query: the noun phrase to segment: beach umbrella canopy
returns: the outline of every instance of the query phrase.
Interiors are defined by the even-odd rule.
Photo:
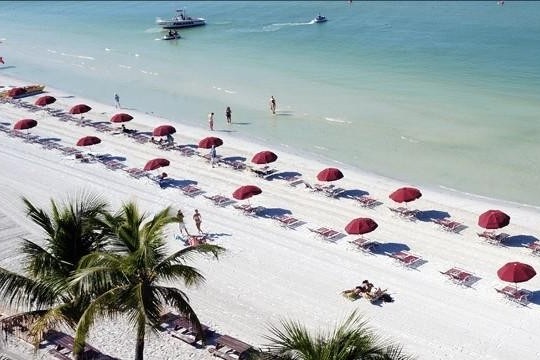
[[[207,137],[199,141],[198,146],[199,148],[203,148],[208,149],[212,147],[212,146],[217,147],[223,145],[223,140],[217,137]]]
[[[368,233],[373,231],[379,226],[376,222],[370,218],[356,218],[349,222],[349,224],[345,227],[345,231],[349,234],[354,235],[360,235]]]
[[[176,129],[173,126],[169,125],[163,125],[156,127],[153,131],[153,136],[165,136],[170,135],[176,133]]]
[[[130,115],[125,113],[119,113],[114,115],[113,115],[110,120],[111,122],[115,123],[119,123],[131,121],[133,118],[134,117]]]
[[[336,168],[327,168],[323,170],[317,175],[317,179],[320,181],[333,181],[338,180],[344,177],[343,173],[338,169]]]
[[[391,198],[391,199],[399,203],[406,202],[410,202],[419,198],[423,195],[421,193],[418,189],[410,187],[404,187],[399,189],[398,189],[388,196]]]
[[[39,97],[36,101],[35,104],[35,105],[40,106],[44,106],[49,105],[55,102],[56,100],[56,98],[52,96],[47,95]]]
[[[480,215],[478,221],[478,225],[484,228],[489,229],[498,229],[508,225],[510,221],[510,216],[499,210],[489,210],[484,213]]]
[[[261,194],[262,190],[258,187],[253,185],[245,185],[247,186],[242,186],[233,192],[233,197],[238,200],[244,200],[250,198],[255,195]]]
[[[169,160],[162,158],[156,158],[147,162],[143,169],[147,171],[158,169],[158,168],[163,167],[169,166],[170,162]]]
[[[278,157],[276,154],[271,151],[263,151],[256,153],[250,161],[256,164],[267,164],[276,161]]]
[[[82,114],[87,112],[91,110],[91,107],[85,104],[78,104],[74,106],[69,110],[70,115],[71,114]]]
[[[15,97],[23,94],[26,93],[26,89],[19,87],[15,87],[17,88],[13,88],[8,91],[8,96],[11,97]]]
[[[95,145],[101,143],[101,139],[95,136],[87,136],[79,139],[76,144],[78,146],[90,146]]]
[[[20,130],[29,129],[34,127],[38,124],[36,120],[32,119],[24,119],[17,121],[14,125],[14,129]]]
[[[507,282],[511,282],[518,283],[527,281],[534,277],[536,273],[533,267],[527,264],[518,262],[509,262],[500,268],[497,272],[498,277],[502,280]]]

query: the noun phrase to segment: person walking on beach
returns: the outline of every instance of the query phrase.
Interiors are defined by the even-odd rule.
[[[193,219],[195,222],[196,227],[200,235],[201,234],[203,233],[201,229],[202,218],[200,213],[199,213],[198,209],[195,209],[195,212],[193,216]]]
[[[276,101],[274,97],[272,95],[269,102],[270,107],[270,111],[271,110],[273,114],[275,114],[276,108]]]
[[[209,155],[210,157],[210,162],[212,166],[212,168],[214,168],[217,161],[217,155],[216,150],[214,145],[212,145],[210,151]]]
[[[178,222],[179,226],[180,235],[182,235],[182,230],[185,231],[186,235],[189,236],[189,234],[184,222],[184,215],[181,210],[178,210],[177,215]]]
[[[115,107],[119,109],[121,108],[120,103],[120,99],[118,94],[116,92],[114,95],[115,105]]]
[[[232,122],[231,115],[232,117],[232,112],[230,107],[228,105],[225,112],[227,123],[227,124],[231,124]]]
[[[214,129],[213,127],[214,123],[214,113],[212,112],[210,114],[209,112],[208,118],[209,128],[212,132]]]

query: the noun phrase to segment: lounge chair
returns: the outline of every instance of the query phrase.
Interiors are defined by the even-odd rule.
[[[214,205],[222,207],[224,207],[235,202],[236,201],[232,199],[222,195],[216,195],[210,196],[202,195],[206,198],[212,201]]]
[[[191,345],[196,345],[199,341],[203,346],[205,340],[212,332],[207,325],[201,324],[202,334],[199,334],[195,326],[189,319],[184,316],[175,314],[169,312],[161,316],[161,327],[169,334],[173,337],[181,340]]]
[[[142,169],[136,168],[131,168],[123,170],[125,171],[131,176],[138,179],[139,178],[143,177],[148,176],[148,172]]]
[[[506,299],[524,306],[527,306],[531,292],[527,290],[523,289],[518,289],[512,286],[506,286],[501,289],[494,289],[499,293],[503,294]]]
[[[274,219],[278,221],[280,225],[280,226],[285,227],[290,229],[294,229],[300,225],[301,221],[296,218],[289,215],[284,215],[280,216],[276,216],[272,217]]]
[[[220,335],[215,341],[215,348],[209,348],[209,352],[213,355],[221,358],[227,360],[239,360],[250,359],[252,354],[257,352],[252,346],[242,341],[228,335]]]
[[[468,271],[455,267],[452,268],[444,272],[441,271],[441,274],[445,275],[452,281],[457,284],[462,285],[468,286],[468,282],[472,279],[472,273]]]
[[[255,174],[257,176],[265,179],[269,176],[277,172],[279,170],[268,167],[270,166],[265,166],[261,168],[255,168],[251,167],[249,168],[251,172]]]
[[[363,252],[371,254],[376,247],[381,244],[379,242],[370,240],[371,239],[363,238],[357,238],[357,239],[350,241],[349,242],[354,245],[355,248]]]
[[[204,191],[198,187],[194,185],[190,184],[181,188],[183,194],[192,197],[194,197],[203,193]]]
[[[487,242],[494,245],[502,245],[503,243],[510,235],[506,233],[502,233],[496,234],[495,232],[491,231],[485,231],[481,233],[477,233],[478,236],[482,238]]]
[[[539,255],[540,257],[540,241],[534,241],[536,242],[527,243],[529,244],[525,245],[528,249],[530,249],[533,255]]]
[[[52,330],[47,333],[46,337],[46,341],[55,346],[48,352],[55,357],[61,359],[66,359],[71,360],[74,346],[74,338],[71,336],[62,332]],[[104,356],[100,351],[86,343],[82,356],[83,359],[96,359]]]
[[[452,220],[448,218],[440,219],[433,219],[432,217],[431,221],[439,225],[440,225],[441,229],[442,229],[449,232],[459,233],[465,227],[462,223],[455,221]]]
[[[399,252],[394,252],[390,253],[386,252],[386,254],[394,259],[400,264],[404,266],[409,268],[413,268],[417,266],[420,262],[421,261],[421,257],[417,255],[410,253],[407,251],[397,251]]]
[[[259,206],[254,207],[249,204],[243,204],[241,205],[234,205],[233,207],[236,209],[241,211],[244,215],[251,216],[257,216],[260,212],[264,211],[265,207]]]
[[[370,209],[381,203],[379,201],[373,198],[366,195],[361,195],[363,196],[354,196],[353,199],[354,199],[356,203],[365,208],[370,208]]]
[[[223,159],[219,161],[222,163],[234,169],[235,170],[244,170],[246,169],[246,165],[244,162],[236,160]]]
[[[413,209],[415,210],[411,210],[405,207],[401,207],[395,208],[389,207],[389,210],[393,212],[395,214],[404,219],[412,221],[416,221],[419,210]]]
[[[310,231],[316,234],[316,236],[322,239],[333,242],[337,240],[337,238],[342,234],[339,232],[326,227],[321,227],[316,229],[309,228],[309,232]]]

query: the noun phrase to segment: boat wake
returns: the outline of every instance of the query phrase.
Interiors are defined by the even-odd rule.
[[[329,122],[339,123],[348,124],[352,124],[352,122],[350,121],[345,120],[337,118],[325,117],[324,119]]]
[[[268,25],[264,27],[263,26],[263,31],[276,31],[286,27],[302,26],[314,24],[313,20],[309,22],[295,23],[279,23]]]

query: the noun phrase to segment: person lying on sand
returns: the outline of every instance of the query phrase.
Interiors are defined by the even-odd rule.
[[[373,285],[368,280],[364,280],[361,285],[355,287],[355,288],[348,290],[343,290],[342,295],[351,299],[356,299],[363,296],[361,295],[372,291]]]

